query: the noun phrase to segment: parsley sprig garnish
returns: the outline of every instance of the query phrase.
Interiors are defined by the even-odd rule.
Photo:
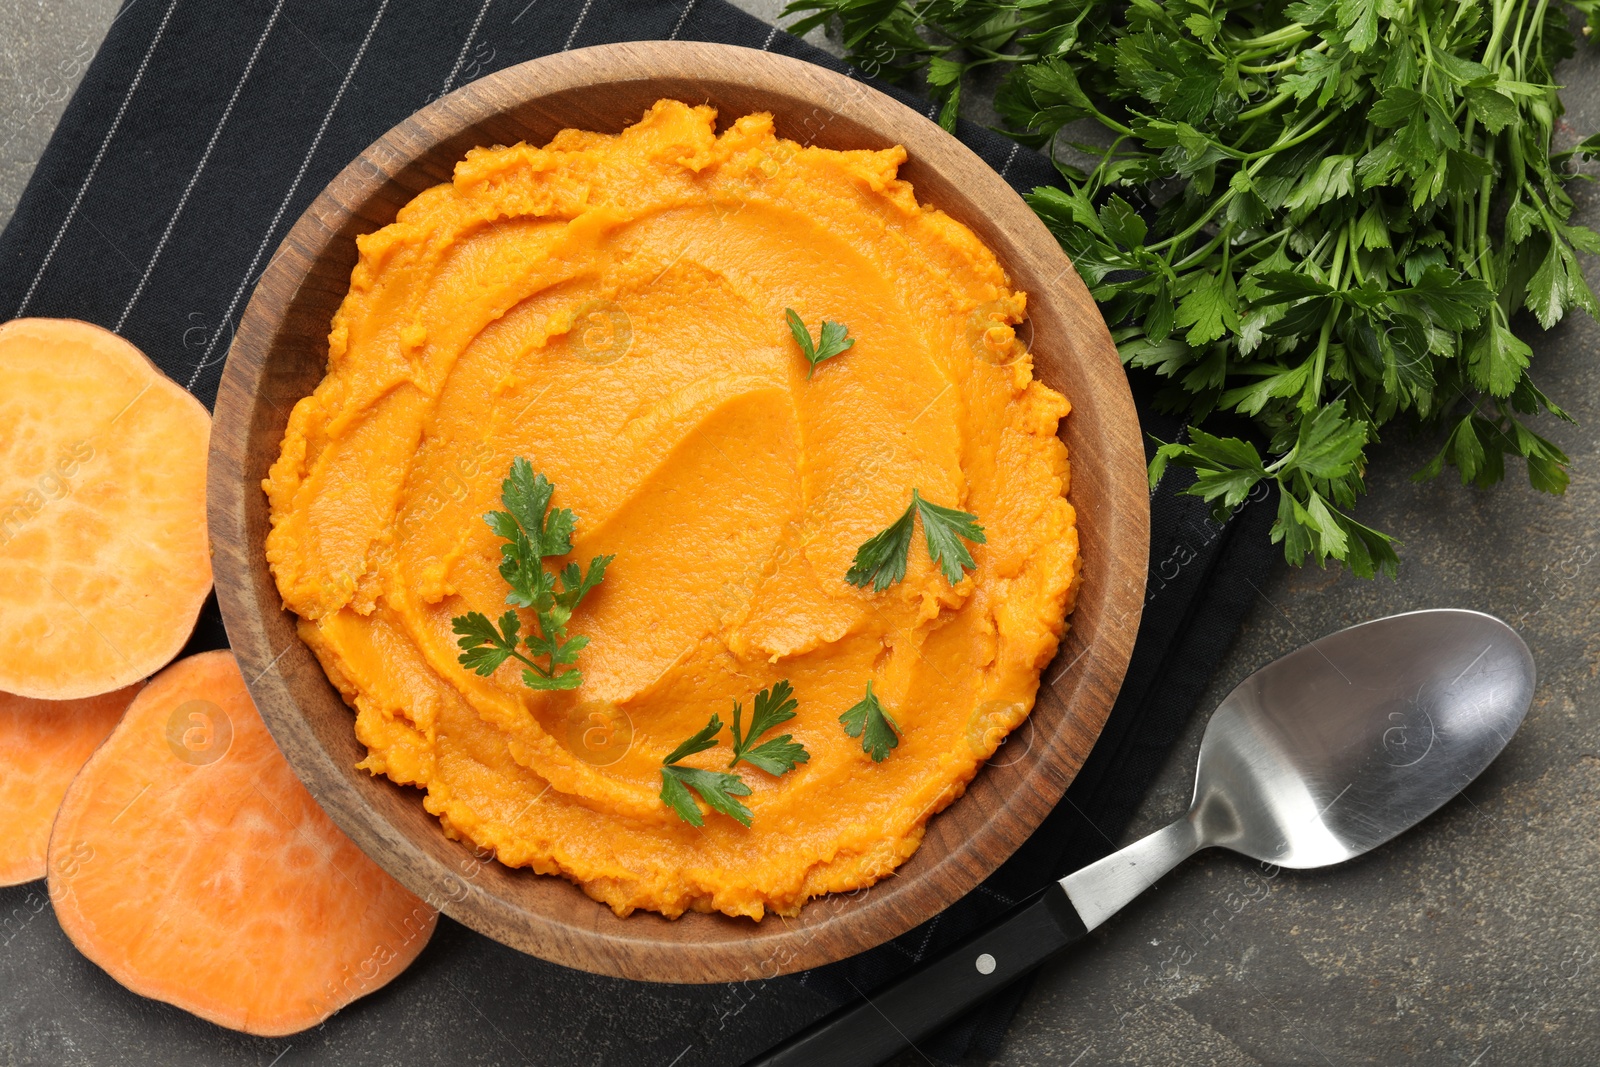
[[[927,502],[914,487],[910,506],[896,521],[860,546],[845,577],[846,581],[861,588],[870,584],[877,593],[904,578],[913,531],[914,513],[921,517],[927,547],[931,558],[938,564],[947,581],[953,585],[960,581],[965,570],[975,569],[975,563],[963,540],[986,544],[986,535],[973,514]]]
[[[503,540],[500,573],[511,589],[504,600],[512,607],[496,622],[476,610],[451,619],[462,652],[457,661],[482,676],[489,676],[511,657],[524,664],[523,682],[535,690],[571,690],[582,684],[582,673],[577,669],[559,670],[573,664],[590,639],[585,635],[565,636],[574,608],[602,581],[613,555],[595,556],[585,572],[574,561],[555,573],[544,569],[543,559],[569,554],[575,518],[571,510],[549,507],[554,488],[543,474],[535,475],[527,459],[516,458],[502,486],[502,501],[506,510],[488,512],[483,518]],[[514,608],[532,609],[537,629],[521,637],[521,620]]]
[[[798,703],[793,696],[793,688],[789,681],[783,680],[756,695],[748,733],[741,731],[742,705],[735,700],[733,708],[733,757],[727,765],[731,769],[742,761],[774,775],[780,775],[809,760],[809,754],[802,744],[793,740],[791,734],[784,734],[755,746],[755,741],[763,734],[794,717]]]
[[[807,379],[811,378],[818,364],[851,348],[856,340],[848,337],[848,327],[839,323],[825,320],[821,323],[819,337],[815,343],[800,316],[791,308],[785,308],[786,321],[793,337],[809,364]]]
[[[1306,0],[1276,4],[1220,4],[1202,0],[793,0],[794,33],[831,23],[858,66],[891,81],[921,80],[943,104],[940,122],[953,130],[964,88],[1004,68],[994,102],[1008,129],[1059,162],[1063,185],[1035,189],[1028,201],[1059,239],[1104,312],[1125,363],[1158,381],[1157,406],[1181,415],[1191,433],[1161,449],[1149,470],[1154,481],[1169,465],[1193,468],[1200,477],[1185,489],[1226,514],[1262,484],[1279,490],[1274,538],[1291,562],[1341,560],[1356,574],[1393,573],[1398,563],[1390,537],[1352,517],[1367,478],[1367,450],[1393,422],[1421,431],[1441,448],[1414,476],[1432,479],[1452,464],[1463,482],[1486,486],[1502,479],[1509,457],[1522,457],[1532,486],[1559,495],[1568,485],[1568,456],[1536,426],[1569,416],[1535,385],[1522,308],[1546,330],[1574,310],[1600,318],[1600,304],[1584,276],[1578,253],[1600,253],[1600,234],[1573,222],[1568,182],[1588,177],[1572,164],[1600,155],[1600,134],[1557,152],[1552,144],[1563,113],[1554,70],[1574,49],[1571,12],[1587,16],[1589,39],[1600,39],[1600,1]],[[1243,418],[1265,447],[1219,431],[1218,422]]]
[[[868,681],[864,698],[841,715],[839,719],[849,737],[861,737],[863,751],[868,753],[875,763],[882,762],[899,743],[900,727],[884,708],[874,693],[871,681]]]
[[[736,774],[676,765],[682,759],[714,747],[723,725],[715,712],[706,726],[675,749],[662,762],[660,799],[676,812],[683,820],[697,827],[703,826],[703,817],[691,791],[699,796],[713,809],[729,816],[749,828],[753,813],[735,798],[750,795],[750,787]]]
[[[753,813],[734,797],[750,796],[750,787],[736,774],[678,766],[681,759],[714,747],[723,725],[718,715],[713,714],[707,726],[677,747],[663,760],[660,798],[684,820],[698,827],[704,822],[691,790],[713,808],[749,827]],[[730,770],[742,761],[777,777],[810,760],[808,751],[787,733],[756,745],[761,735],[794,717],[797,705],[790,682],[783,680],[756,695],[748,732],[742,726],[742,703],[733,702],[733,756],[727,765]]]

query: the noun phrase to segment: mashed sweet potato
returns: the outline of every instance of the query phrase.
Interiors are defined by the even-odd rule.
[[[381,231],[362,237],[349,293],[331,324],[327,378],[295,408],[266,488],[273,518],[266,551],[285,603],[302,617],[300,632],[354,709],[367,770],[422,789],[447,833],[492,850],[502,863],[567,877],[618,912],[794,914],[808,898],[883,879],[916,850],[928,819],[956,798],[1008,731],[1025,719],[1073,604],[1079,563],[1065,447],[1055,434],[1069,402],[1032,378],[1030,357],[1013,332],[1026,307],[993,254],[964,226],[918,200],[896,173],[905,150],[832,152],[777,138],[769,115],[745,115],[717,134],[715,112],[665,99],[619,136],[564,130],[549,145],[478,148]],[[589,635],[575,692],[527,690],[513,664],[484,679],[458,666],[452,616],[505,610],[498,539],[482,520],[519,455],[556,484],[556,504],[577,513],[573,560],[615,554],[605,580],[573,616],[571,632]],[[786,677],[800,702],[785,730],[808,748],[811,760],[779,778],[742,764],[753,826],[710,812],[702,829],[685,823],[658,799],[662,757],[719,713]],[[905,580],[878,594],[845,583],[856,548],[903,513],[914,487],[929,501],[974,512],[988,533],[973,571],[952,587],[929,560],[919,529]],[[899,748],[875,764],[837,721],[869,682],[904,731]],[[855,347],[809,370],[784,321],[790,306],[813,328],[824,318],[847,325]],[[728,762],[727,733],[719,747],[685,762],[721,770]]]

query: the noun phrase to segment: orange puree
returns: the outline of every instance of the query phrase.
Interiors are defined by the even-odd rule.
[[[618,912],[794,914],[809,897],[866,886],[888,875],[917,849],[928,818],[955,799],[1004,736],[1026,717],[1073,603],[1079,564],[1066,449],[1055,433],[1069,402],[1032,378],[1030,356],[1012,331],[1026,307],[989,248],[895,177],[905,150],[833,152],[776,138],[770,115],[745,115],[717,135],[713,110],[665,100],[616,137],[567,129],[546,145],[473,149],[450,183],[419,194],[391,225],[362,238],[349,292],[331,325],[327,378],[295,407],[270,479],[269,562],[302,634],[353,708],[368,770],[420,788],[448,834],[493,851],[502,863],[567,877]],[[614,553],[605,581],[575,612],[569,633],[589,635],[575,692],[529,691],[514,663],[483,679],[459,666],[451,616],[505,611],[498,539],[482,520],[519,455],[556,485],[555,504],[576,512],[573,561]],[[697,830],[658,799],[662,758],[710,719],[783,678],[793,682],[799,712],[781,728],[809,749],[811,761],[778,778],[742,763],[753,827],[711,811]],[[844,582],[856,548],[903,513],[915,487],[931,502],[975,512],[987,533],[973,571],[952,587],[931,563],[918,526],[905,580],[878,594]],[[838,723],[869,682],[904,731],[900,746],[877,765]],[[855,347],[809,370],[784,321],[789,306],[815,331],[824,318],[848,325]],[[716,747],[684,765],[725,770],[727,730]]]

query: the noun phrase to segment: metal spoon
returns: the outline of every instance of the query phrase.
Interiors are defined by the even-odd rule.
[[[1098,926],[1201,847],[1220,846],[1286,868],[1314,868],[1348,860],[1386,842],[1431,814],[1473,780],[1503,748],[1526,715],[1535,687],[1535,667],[1525,643],[1506,624],[1487,614],[1446,608],[1391,616],[1338,631],[1277,660],[1248,677],[1226,697],[1210,719],[1201,744],[1194,797],[1188,812],[1172,824],[1065,878],[1021,910],[871,998],[841,1010],[746,1067],[869,1067],[937,1029],[956,1013],[997,991]]]

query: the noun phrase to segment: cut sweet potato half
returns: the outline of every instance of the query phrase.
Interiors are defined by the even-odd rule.
[[[389,982],[409,965],[432,936],[438,913],[385,874],[334,825],[299,782],[271,738],[250,697],[232,653],[219,650],[184,658],[153,678],[69,787],[51,833],[48,887],[60,925],[80,951],[135,993],[168,1002],[218,1025],[262,1036],[282,1036],[313,1027],[349,1003]]]
[[[190,634],[212,583],[206,525],[206,472],[210,419],[204,407],[127,342],[98,326],[70,320],[22,319],[0,325],[0,691],[49,700],[75,699],[117,690],[154,673],[178,654]]]
[[[24,883],[45,877],[47,848],[52,823],[69,784],[87,759],[115,726],[143,683],[107,694],[72,701],[43,701],[0,692],[0,887]]]

